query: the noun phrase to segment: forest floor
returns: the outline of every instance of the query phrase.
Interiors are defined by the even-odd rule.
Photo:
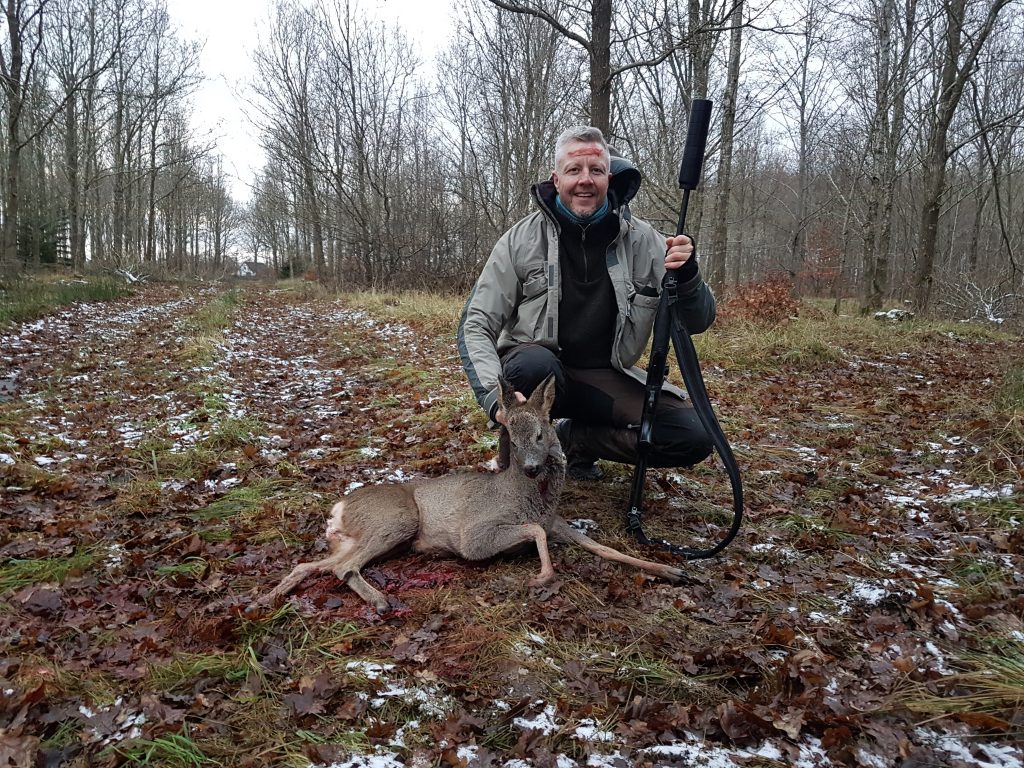
[[[833,317],[804,304],[799,317],[772,327],[728,316],[698,340],[709,390],[743,471],[748,519],[738,538],[720,557],[687,565],[691,583],[676,587],[572,549],[553,550],[558,579],[542,589],[527,586],[539,565],[530,554],[472,563],[410,555],[376,564],[365,571],[393,600],[393,611],[378,617],[331,575],[310,578],[282,605],[251,615],[243,609],[296,564],[322,555],[326,513],[353,486],[464,469],[486,471],[496,444],[463,379],[453,335],[461,302],[412,295],[332,297],[303,286],[184,289],[156,284],[114,301],[76,306],[0,332],[0,751],[0,766],[685,766],[779,768],[786,766],[1024,766],[1024,395],[1024,338],[984,327]],[[719,461],[690,470],[647,473],[647,531],[690,546],[715,541],[730,521],[729,486]],[[591,520],[597,540],[643,556],[669,558],[633,544],[621,527],[631,468],[607,463],[605,481],[568,483],[559,506],[564,517]]]

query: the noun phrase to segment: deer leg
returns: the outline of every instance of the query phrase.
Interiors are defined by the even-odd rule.
[[[367,582],[359,571],[348,571],[346,582],[350,588],[366,602],[372,605],[378,614],[382,614],[386,612],[390,606],[386,596]]]
[[[348,553],[344,560],[335,562],[332,569],[336,576],[343,581],[366,602],[371,604],[379,614],[385,613],[390,607],[386,596],[367,582],[361,573],[361,569],[368,563],[393,551],[405,544],[415,535],[416,527],[415,523],[411,522],[409,526],[398,526],[388,531],[377,531],[360,539],[349,538],[355,545]],[[414,516],[411,521],[417,520]]]
[[[600,544],[579,531],[571,527],[564,519],[556,516],[551,525],[551,534],[555,541],[577,544],[586,550],[602,558],[615,562],[636,567],[659,576],[673,583],[677,583],[685,579],[685,571],[679,568],[665,564],[633,557],[610,547]]]
[[[555,576],[547,544],[547,533],[543,527],[535,523],[528,523],[517,525],[501,525],[494,527],[489,521],[485,526],[464,531],[462,537],[462,545],[458,554],[469,560],[485,559],[532,541],[536,544],[541,566],[541,572],[529,582],[531,586],[539,586],[547,583]]]
[[[349,539],[343,539],[338,541],[333,552],[325,558],[315,561],[299,564],[270,592],[256,601],[257,604],[270,604],[277,598],[288,594],[306,578],[312,574],[332,569],[352,554],[351,550],[355,540]]]

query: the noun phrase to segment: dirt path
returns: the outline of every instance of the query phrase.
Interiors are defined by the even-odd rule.
[[[393,601],[393,612],[378,618],[331,576],[312,579],[278,610],[247,617],[241,609],[298,561],[321,553],[324,516],[332,501],[356,484],[482,466],[493,454],[493,440],[465,387],[451,336],[433,336],[332,300],[270,290],[182,292],[157,286],[112,304],[74,307],[0,337],[0,502],[0,753],[13,765],[323,765],[708,766],[859,765],[1020,766],[1024,653],[1020,456],[990,407],[1006,362],[1024,355],[1021,342],[934,333],[915,336],[912,349],[880,349],[852,338],[838,358],[783,360],[769,370],[706,368],[708,381],[745,472],[750,522],[723,558],[692,567],[692,584],[674,588],[568,550],[556,552],[559,580],[540,591],[526,587],[537,563],[528,555],[477,565],[404,556],[366,571]],[[653,532],[694,539],[719,532],[727,490],[719,467],[651,476],[647,519]],[[610,467],[606,483],[568,485],[561,508],[568,518],[590,518],[604,541],[629,550],[619,520],[630,482],[627,468]]]

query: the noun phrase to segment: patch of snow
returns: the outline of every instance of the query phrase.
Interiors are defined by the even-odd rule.
[[[387,689],[378,693],[377,698],[371,699],[370,704],[375,707],[381,706],[387,698],[397,698],[408,704],[417,706],[422,713],[429,717],[443,717],[453,710],[455,706],[454,701],[449,697],[442,695],[435,686],[428,686],[421,688],[408,688],[391,682]]]
[[[980,768],[1024,768],[1024,752],[1019,747],[1009,744],[1005,745],[965,738],[950,733],[940,732],[930,729],[919,729],[916,733],[924,742],[968,766],[976,766]]]
[[[914,318],[914,313],[908,310],[898,308],[894,308],[887,311],[878,311],[873,314],[874,319],[881,321],[896,322],[902,322]]]
[[[888,593],[884,587],[866,581],[852,580],[851,596],[856,600],[870,606],[876,605],[884,599]]]
[[[892,764],[891,758],[871,753],[862,748],[857,748],[856,754],[859,765],[865,768],[889,768]]]
[[[826,615],[818,611],[813,611],[807,615],[808,620],[814,623],[825,624],[835,623],[839,620],[835,617]]]
[[[522,717],[518,717],[513,720],[513,724],[522,730],[531,730],[538,731],[546,735],[553,733],[558,727],[555,722],[555,709],[553,705],[546,704],[543,709],[531,718]],[[534,704],[539,704],[543,702],[539,701]]]
[[[0,464],[12,465],[16,463],[14,458],[8,454],[4,453],[0,453]]]
[[[379,680],[388,672],[395,668],[395,664],[383,664],[375,662],[365,661],[351,661],[346,665],[346,669],[356,673],[369,680]]]
[[[947,666],[945,660],[945,656],[935,644],[929,639],[925,644],[926,649],[937,661],[935,668],[940,674],[947,675],[951,675],[955,672]]]
[[[124,703],[122,697],[118,697],[112,705],[100,708],[98,712],[83,705],[79,705],[79,711],[87,720],[91,720],[101,713],[105,714],[113,709],[119,710],[114,717],[112,724],[117,730],[104,734],[91,727],[87,731],[92,737],[93,741],[97,741],[103,746],[107,746],[113,743],[128,740],[139,739],[142,733],[141,726],[147,722],[145,714],[140,712],[132,713],[121,709]]]
[[[601,742],[606,743],[615,741],[615,737],[614,733],[600,728],[597,722],[588,718],[580,721],[573,733],[578,740],[589,742]]]
[[[992,499],[1009,497],[1015,493],[1014,485],[1008,484],[998,488],[971,487],[965,484],[954,484],[949,494],[938,499],[946,503],[955,503],[975,499]]]
[[[597,522],[591,519],[580,518],[569,521],[570,526],[575,529],[587,534],[599,531],[599,526]]]
[[[705,768],[737,768],[758,759],[782,762],[801,768],[824,768],[832,765],[821,745],[820,739],[807,736],[798,746],[800,755],[793,762],[772,741],[765,741],[756,749],[732,749],[707,743],[699,734],[689,734],[687,740],[651,747],[640,751],[648,755],[659,755],[686,760],[688,764]]]
[[[801,456],[805,459],[811,461],[820,461],[822,459],[817,450],[810,447],[802,446],[797,446],[789,447],[789,449]]]
[[[204,486],[206,490],[217,492],[225,490],[241,483],[242,481],[237,478],[227,478],[215,481],[213,480],[204,480]]]
[[[343,762],[335,762],[326,767],[315,764],[310,764],[310,768],[403,768],[407,765],[405,761],[398,753],[390,752],[371,755],[354,756]]]
[[[596,754],[589,755],[586,764],[587,768],[615,768],[624,764],[629,764],[629,761],[617,751],[608,755]]]
[[[104,563],[108,569],[115,569],[123,565],[126,551],[123,545],[118,542],[109,546]]]
[[[832,430],[853,429],[858,425],[852,422],[840,421],[835,417],[826,417],[826,422],[825,427]]]

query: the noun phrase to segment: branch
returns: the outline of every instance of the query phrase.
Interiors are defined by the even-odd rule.
[[[522,5],[504,0],[488,0],[494,5],[509,12],[533,16],[544,21],[565,37],[577,43],[593,55],[591,41],[570,30],[559,22],[555,17],[545,10]]]
[[[999,186],[998,171],[998,166],[990,144],[988,131],[982,130],[980,136],[987,159],[991,167],[993,186],[1000,230],[1009,257],[1012,273],[1016,275],[1018,268],[1014,254],[1011,240],[1007,230]],[[977,85],[972,82],[971,93],[971,100],[974,113],[980,127],[983,123],[982,111],[977,99]]]

